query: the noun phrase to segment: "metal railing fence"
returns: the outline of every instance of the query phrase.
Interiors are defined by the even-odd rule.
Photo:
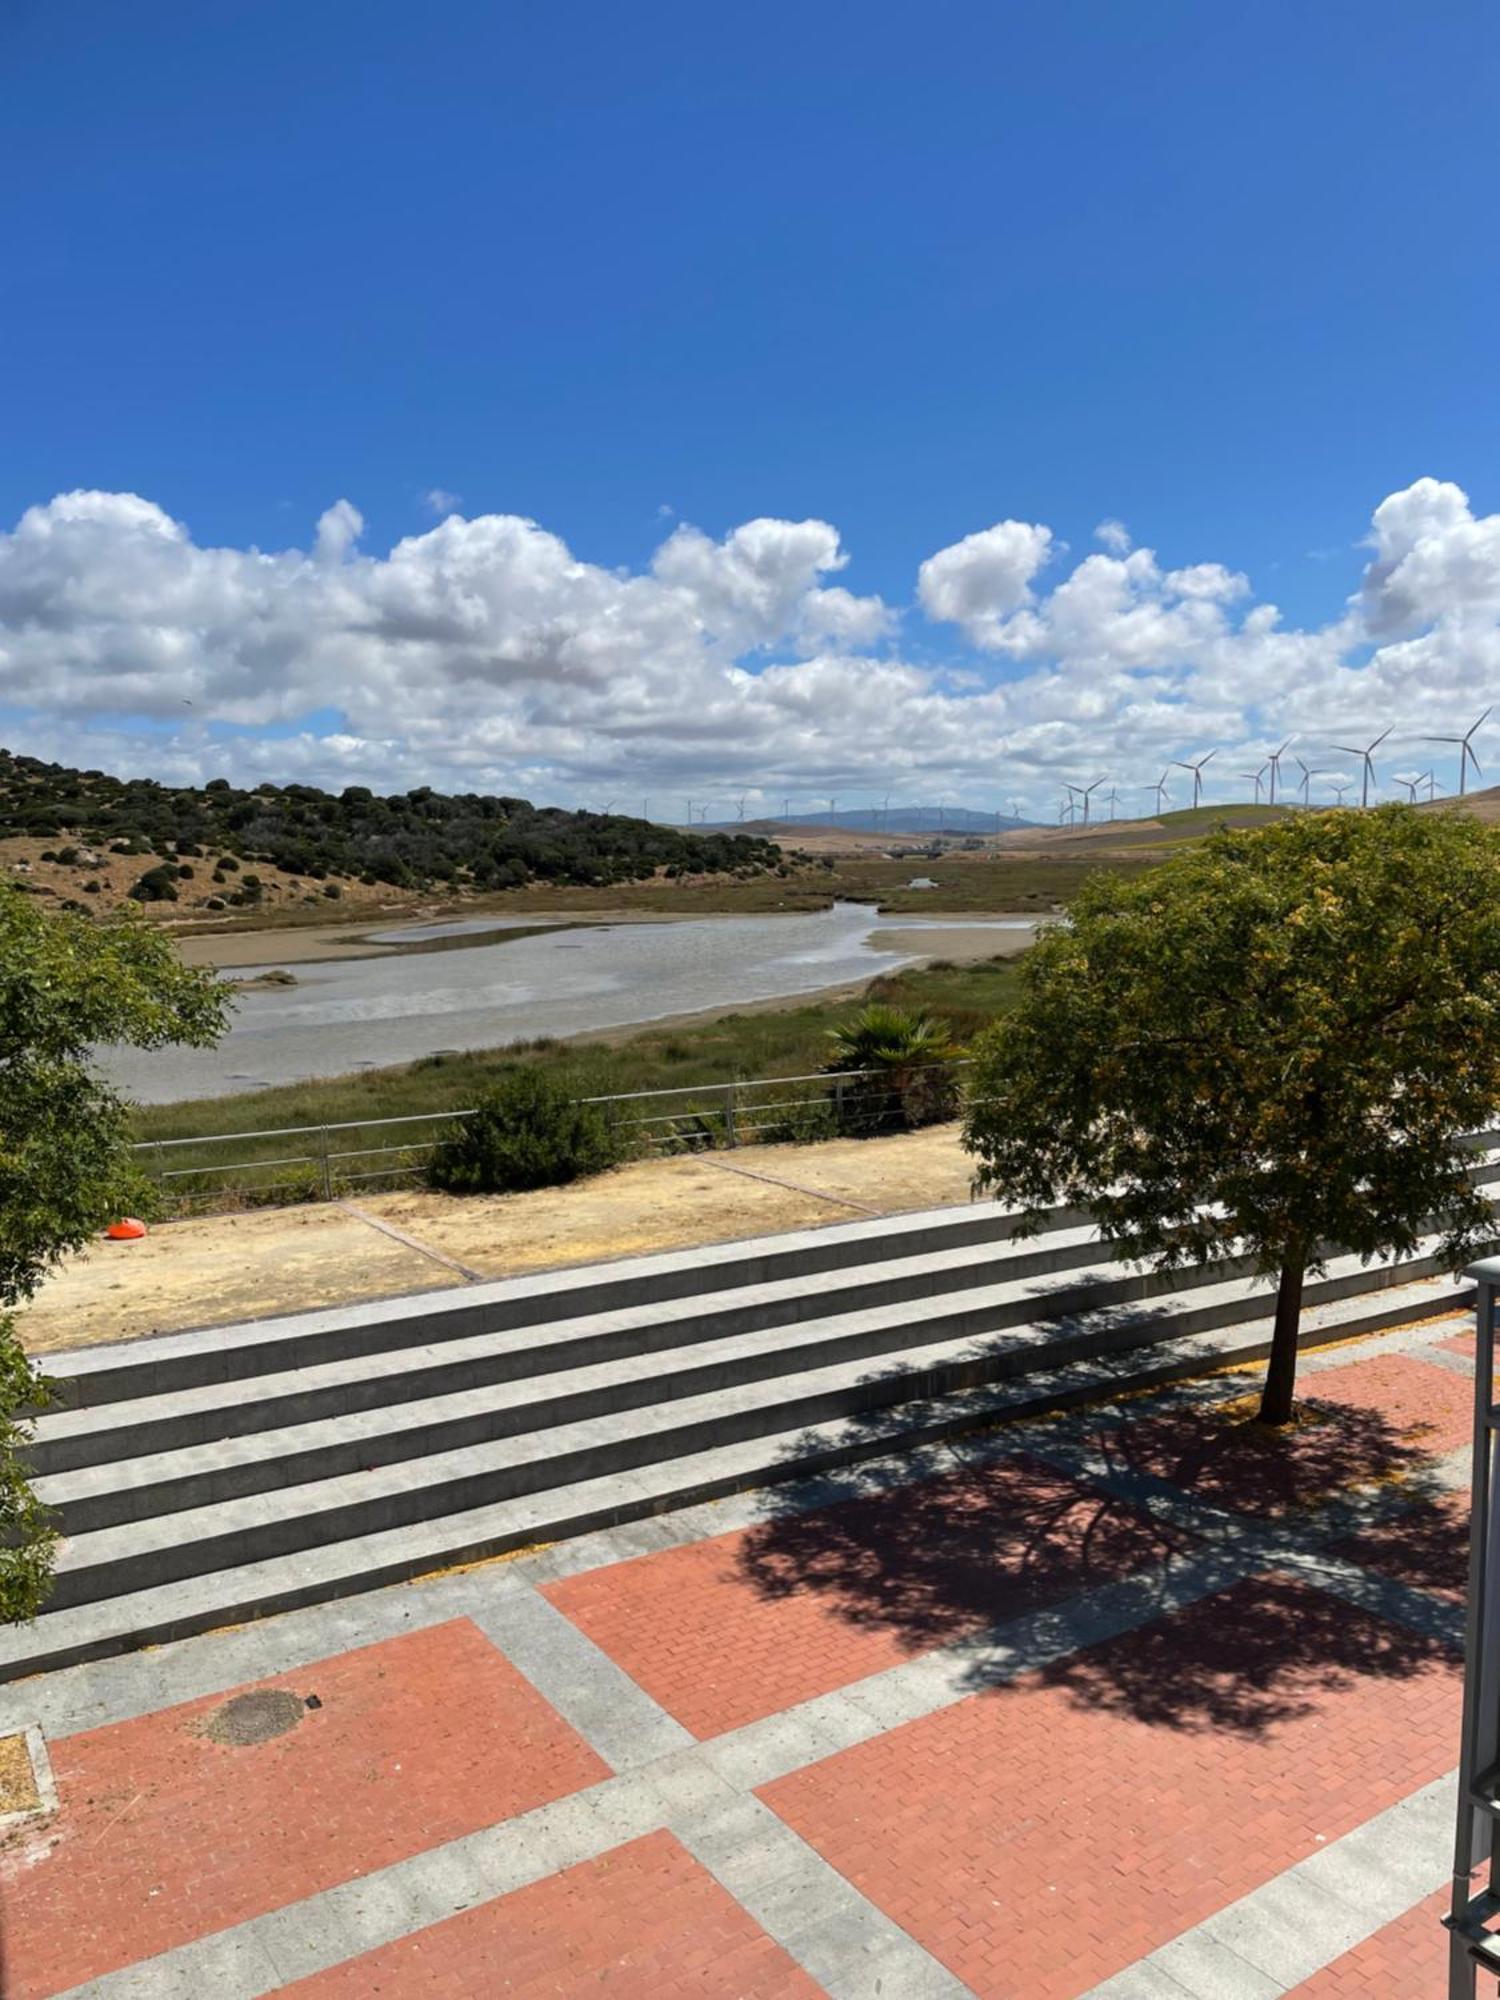
[[[584,1097],[579,1102],[599,1107],[615,1128],[624,1153],[679,1153],[879,1133],[954,1113],[962,1062],[911,1067],[899,1074],[873,1069],[729,1081]],[[132,1148],[173,1214],[331,1199],[361,1189],[392,1189],[421,1180],[435,1147],[453,1126],[474,1115],[472,1108],[145,1141]]]

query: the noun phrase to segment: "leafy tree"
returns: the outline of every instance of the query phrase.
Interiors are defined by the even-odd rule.
[[[1021,1004],[975,1043],[965,1143],[977,1159],[976,1185],[1027,1210],[1032,1228],[1053,1203],[1087,1207],[1114,1247],[1167,1268],[1238,1252],[1278,1279],[1273,1343],[1260,1419],[1280,1425],[1292,1416],[1303,1280],[1338,1246],[1364,1257],[1407,1252],[1430,1231],[1456,1266],[1497,1237],[1491,1206],[1470,1180],[1463,1134],[1485,1126],[1500,1106],[1500,835],[1468,818],[1389,805],[1376,810],[1303,813],[1258,831],[1221,831],[1133,883],[1096,876],[1082,890],[1067,922],[1046,932],[1023,965]]]
[[[844,1094],[845,1122],[852,1130],[870,1133],[899,1124],[916,1126],[954,1115],[956,1092],[951,1066],[956,1051],[943,1024],[880,1001],[870,1002],[828,1034],[834,1052],[828,1067],[833,1072],[859,1070],[870,1074],[846,1085]]]
[[[131,912],[103,925],[85,917],[49,914],[0,879],[0,1621],[32,1617],[46,1594],[54,1540],[47,1516],[27,1484],[22,1453],[31,1433],[26,1413],[50,1400],[49,1385],[22,1349],[8,1310],[28,1299],[64,1253],[83,1247],[112,1218],[144,1203],[144,1184],[130,1154],[129,1111],[91,1064],[92,1049],[114,1041],[149,1049],[177,1042],[209,1044],[223,1028],[225,999],[214,975],[181,966],[168,939]]]

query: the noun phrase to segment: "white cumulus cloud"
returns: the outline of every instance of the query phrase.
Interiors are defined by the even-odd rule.
[[[1222,746],[1209,772],[1222,797],[1289,732],[1314,767],[1337,768],[1328,744],[1366,740],[1390,722],[1389,771],[1425,769],[1423,737],[1464,729],[1488,703],[1500,666],[1500,516],[1477,514],[1457,485],[1423,478],[1373,508],[1367,566],[1351,598],[1322,624],[1290,625],[1235,566],[1212,555],[1170,568],[1104,521],[1096,550],[1073,561],[1047,525],[1002,519],[921,560],[912,612],[850,587],[850,559],[832,523],[756,518],[717,536],[674,523],[642,569],[593,564],[542,524],[514,515],[456,512],[383,552],[369,548],[358,507],[340,498],[321,515],[305,549],[208,547],[154,501],[129,493],[71,492],[30,508],[0,540],[0,741],[30,753],[184,781],[216,775],[512,790],[547,799],[657,795],[961,797],[983,805],[1014,792],[1040,813],[1063,775],[1145,786],[1171,758]]]
[[[930,618],[958,625],[976,645],[998,645],[1004,619],[1030,601],[1032,581],[1047,562],[1052,549],[1052,530],[1038,524],[1007,520],[968,536],[925,560],[918,571],[918,596]]]

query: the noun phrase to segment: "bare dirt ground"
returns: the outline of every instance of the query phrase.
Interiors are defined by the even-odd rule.
[[[954,1124],[887,1139],[769,1147],[634,1163],[577,1186],[509,1196],[457,1198],[422,1191],[166,1224],[134,1243],[101,1243],[65,1264],[17,1319],[24,1346],[39,1353],[348,1303],[611,1258],[726,1241],[968,1200],[970,1167]]]

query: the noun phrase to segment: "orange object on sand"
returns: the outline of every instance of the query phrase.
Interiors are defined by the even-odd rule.
[[[108,1239],[118,1241],[135,1240],[147,1236],[147,1227],[140,1219],[129,1217],[124,1217],[110,1224],[104,1233]]]

